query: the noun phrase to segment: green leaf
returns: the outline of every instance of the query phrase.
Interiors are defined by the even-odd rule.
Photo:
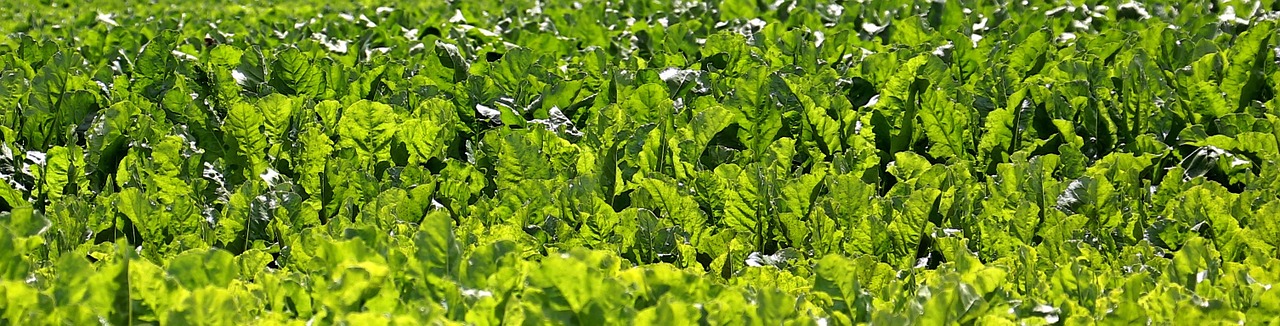
[[[973,148],[973,128],[976,124],[970,122],[970,118],[974,114],[968,110],[971,106],[959,104],[937,88],[933,88],[923,93],[922,110],[918,113],[925,132],[932,144],[929,149],[929,155],[936,157],[944,157],[962,160],[970,158],[969,150]]]
[[[266,120],[259,108],[247,103],[239,102],[231,105],[223,126],[225,141],[237,149],[242,161],[246,166],[245,177],[252,178],[267,171],[267,163],[265,157],[268,144],[262,129]]]
[[[1226,96],[1227,103],[1237,111],[1246,109],[1262,92],[1265,85],[1266,71],[1266,64],[1274,60],[1275,54],[1267,48],[1272,37],[1277,31],[1272,21],[1262,20],[1257,23],[1239,36],[1231,48],[1225,74],[1222,83],[1222,88]]]
[[[631,95],[624,99],[622,105],[629,118],[634,120],[637,124],[651,123],[670,115],[674,112],[673,104],[664,85],[652,83],[642,85],[638,88]]]
[[[701,166],[701,159],[709,144],[715,136],[733,123],[736,117],[733,112],[717,104],[709,104],[708,106],[698,109],[693,118],[687,125],[679,127],[675,133],[675,137],[669,138],[668,142],[673,154],[679,159],[676,167],[677,175],[681,178],[687,178],[694,174],[694,170]]]
[[[325,75],[312,59],[298,49],[292,47],[277,53],[271,71],[271,82],[279,90],[289,95],[299,95],[314,98],[324,94]]]
[[[1037,31],[1032,33],[1012,47],[1008,56],[1007,70],[1004,74],[1011,77],[1016,81],[1020,81],[1038,73],[1040,69],[1044,66],[1050,47],[1046,33],[1042,31]]]
[[[442,277],[448,276],[458,278],[463,249],[453,233],[454,222],[447,214],[437,209],[426,215],[414,238],[414,243],[417,249],[416,256],[424,272]]]
[[[747,176],[749,172],[736,165],[726,164],[716,167],[715,172],[721,192],[721,199],[725,201],[723,220],[724,225],[740,233],[747,234],[755,233],[760,217],[758,210],[759,208],[760,196],[756,187],[757,183]]]
[[[651,209],[663,218],[671,219],[674,225],[683,229],[691,235],[689,240],[691,244],[697,246],[709,230],[706,224],[706,218],[696,202],[687,191],[691,188],[679,189],[681,185],[669,180],[643,178],[635,181],[643,192],[640,194],[633,194],[633,206]]]
[[[336,126],[337,134],[341,139],[337,142],[338,147],[355,149],[367,157],[383,160],[389,159],[391,141],[396,130],[399,116],[395,114],[391,107],[385,104],[364,100],[360,100],[344,109]]]
[[[720,18],[726,20],[740,19],[745,20],[761,16],[757,6],[757,2],[748,0],[728,0],[719,2],[719,6]]]
[[[234,47],[228,46],[216,46],[210,52],[205,61],[212,65],[223,67],[236,67],[241,61],[241,56],[243,55],[243,51]]]
[[[228,287],[239,275],[240,270],[234,262],[235,256],[223,250],[213,249],[194,249],[182,253],[169,260],[166,267],[167,275],[177,281],[182,287],[192,290],[199,289],[207,286]]]
[[[267,134],[267,139],[272,139],[274,143],[278,143],[280,138],[286,135],[294,111],[298,109],[299,103],[293,98],[278,94],[271,94],[261,99],[257,104],[263,118],[262,124]]]
[[[447,81],[451,83],[459,83],[467,80],[470,67],[470,63],[463,58],[462,54],[457,45],[452,44],[437,40],[435,43],[435,49],[438,61],[445,69],[441,71],[452,70],[452,80]]]
[[[781,190],[781,202],[778,208],[778,224],[789,243],[798,247],[810,245],[808,240],[812,229],[810,225],[814,202],[822,189],[819,188],[826,177],[824,171],[819,170],[811,174],[807,174],[787,183]]]

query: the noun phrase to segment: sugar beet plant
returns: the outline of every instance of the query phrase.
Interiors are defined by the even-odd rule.
[[[369,325],[474,324],[839,325],[862,324],[1267,324],[1280,322],[1280,162],[1279,2],[1272,0],[1039,1],[906,0],[825,2],[812,0],[604,1],[429,1],[412,5],[323,1],[168,2],[16,0],[0,16],[0,324],[330,324]]]

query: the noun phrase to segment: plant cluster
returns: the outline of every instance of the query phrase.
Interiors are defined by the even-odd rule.
[[[1023,1],[613,0],[432,1],[391,5],[370,1],[91,2],[18,0],[0,12],[0,260],[0,324],[469,324],[835,325],[866,324],[1271,324],[1280,318],[1280,169],[1280,28],[1280,0]]]

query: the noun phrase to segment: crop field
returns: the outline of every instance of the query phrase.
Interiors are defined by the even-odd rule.
[[[367,0],[230,1],[8,0],[0,5],[0,325],[1270,325],[1280,323],[1280,106],[1280,1],[1274,0],[848,0],[434,0],[399,3]]]

